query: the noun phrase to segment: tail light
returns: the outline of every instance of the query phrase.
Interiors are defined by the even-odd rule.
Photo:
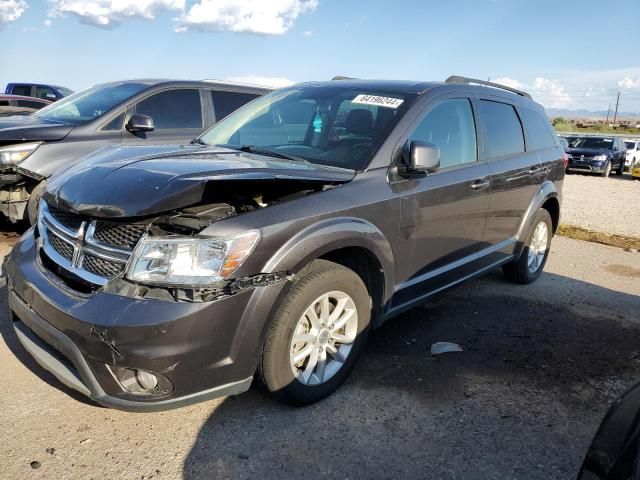
[[[567,168],[569,161],[569,155],[566,153],[564,153],[563,158],[563,165],[565,169]]]

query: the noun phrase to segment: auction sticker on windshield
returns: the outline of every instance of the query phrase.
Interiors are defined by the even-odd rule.
[[[391,108],[395,109],[399,107],[405,100],[391,97],[378,96],[372,95],[360,94],[353,99],[352,103],[378,106]]]

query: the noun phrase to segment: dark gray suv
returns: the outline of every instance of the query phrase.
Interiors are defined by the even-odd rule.
[[[38,202],[45,188],[47,179],[56,171],[65,168],[83,156],[109,145],[139,145],[149,143],[187,143],[240,106],[270,91],[260,87],[204,81],[131,80],[101,84],[71,95],[29,116],[0,118],[0,212],[13,222],[26,219],[35,224]]]
[[[363,348],[369,330],[444,289],[499,267],[513,282],[532,283],[542,272],[559,218],[566,157],[542,109],[525,93],[458,76],[439,83],[345,80],[303,84],[273,92],[235,111],[189,146],[111,148],[81,162],[51,179],[41,202],[38,224],[17,243],[8,261],[9,301],[18,337],[35,359],[64,383],[104,405],[127,410],[158,410],[247,390],[256,373],[275,397],[293,404],[307,404],[322,399],[344,382]]]

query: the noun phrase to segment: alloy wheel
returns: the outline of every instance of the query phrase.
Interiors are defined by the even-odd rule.
[[[543,262],[546,255],[549,231],[546,222],[539,222],[534,231],[530,241],[528,255],[528,268],[531,273],[535,273],[539,269]]]
[[[295,328],[290,347],[290,364],[295,377],[300,383],[310,386],[323,384],[331,378],[342,368],[350,354],[358,332],[358,318],[356,306],[352,298],[344,292],[336,291],[331,291],[320,296],[309,305],[300,318]]]

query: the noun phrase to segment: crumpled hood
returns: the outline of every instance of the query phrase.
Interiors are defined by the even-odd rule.
[[[215,189],[215,182],[291,180],[311,183],[336,184],[350,181],[356,174],[351,170],[285,160],[218,147],[151,145],[153,146],[110,147],[81,161],[50,179],[44,198],[50,205],[88,215],[100,217],[134,217],[152,215],[196,204],[202,201],[206,187]]]
[[[14,142],[37,141],[57,141],[66,137],[72,129],[73,125],[54,122],[44,120],[30,116],[12,116],[0,118],[0,145]]]

